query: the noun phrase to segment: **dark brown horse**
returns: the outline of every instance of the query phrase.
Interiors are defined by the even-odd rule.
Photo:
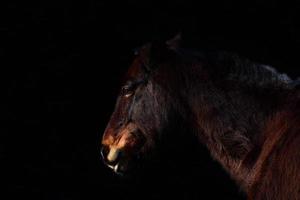
[[[199,142],[207,146],[213,158],[219,161],[237,183],[248,195],[248,199],[268,199],[293,200],[300,199],[300,100],[300,91],[295,87],[297,83],[284,74],[280,74],[269,66],[258,64],[229,53],[207,53],[190,51],[179,48],[176,37],[165,45],[147,44],[139,50],[126,76],[126,81],[118,98],[115,110],[105,131],[102,142],[103,148],[101,153],[106,164],[117,173],[124,173],[139,162],[139,159],[151,154],[164,136],[179,125],[184,126],[199,138]]]

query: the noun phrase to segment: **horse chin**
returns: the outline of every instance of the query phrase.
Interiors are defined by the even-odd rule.
[[[123,176],[124,175],[126,175],[128,170],[127,171],[127,167],[123,167],[125,166],[120,163],[117,163],[117,164],[113,166],[109,166],[113,171],[115,174]]]
[[[109,166],[113,171],[116,174],[122,176],[128,176],[126,177],[133,175],[136,170],[137,164],[134,162],[132,161],[122,160],[117,163],[117,164],[113,166]]]

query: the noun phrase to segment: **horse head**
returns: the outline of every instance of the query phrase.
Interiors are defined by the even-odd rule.
[[[137,51],[136,56],[125,77],[124,83],[119,94],[115,108],[103,136],[101,153],[105,164],[115,172],[121,174],[130,170],[143,158],[150,153],[161,136],[161,133],[166,131],[171,118],[176,113],[172,94],[167,91],[168,85],[165,78],[159,70],[163,70],[166,58],[173,55],[174,51],[177,47],[178,35],[174,39],[169,41],[164,45],[159,45],[147,44]]]

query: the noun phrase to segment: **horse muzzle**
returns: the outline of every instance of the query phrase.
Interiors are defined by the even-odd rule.
[[[125,133],[121,135],[119,140],[115,140],[119,142],[117,142],[110,145],[105,145],[103,144],[101,151],[101,153],[102,159],[106,166],[112,169],[115,173],[119,174],[123,174],[126,172],[128,172],[131,167],[134,166],[137,161],[140,156],[142,147],[144,146],[145,142],[145,138],[142,133],[138,130],[133,131],[135,132],[130,132],[126,137]]]
[[[116,148],[112,148],[108,149],[107,147],[102,147],[101,154],[103,160],[106,166],[107,166],[112,169],[115,173],[120,173],[120,163],[122,155],[122,150]]]

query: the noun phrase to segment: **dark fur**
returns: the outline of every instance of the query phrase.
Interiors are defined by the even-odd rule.
[[[155,144],[168,128],[174,126],[174,119],[182,119],[182,124],[187,124],[197,136],[200,142],[206,145],[214,158],[218,160],[237,182],[244,191],[248,193],[249,199],[289,199],[293,200],[300,199],[300,127],[299,102],[300,92],[295,88],[298,84],[284,75],[277,73],[273,68],[255,63],[230,53],[201,53],[179,49],[175,44],[171,48],[147,45],[140,50],[138,55],[126,76],[128,80],[139,83],[135,90],[134,100],[119,100],[116,110],[108,127],[113,129],[118,121],[128,118],[139,126],[148,141],[141,151],[145,154],[155,147]],[[128,113],[127,109],[131,109],[130,118]]]

